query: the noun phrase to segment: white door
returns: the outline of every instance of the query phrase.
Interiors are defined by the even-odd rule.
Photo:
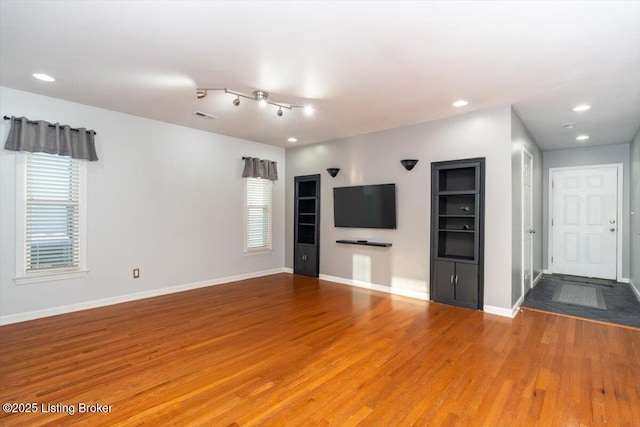
[[[552,238],[551,269],[554,273],[609,279],[616,279],[617,256],[618,218],[617,208],[618,204],[618,168],[614,167],[597,167],[581,169],[564,169],[554,170],[552,174],[552,210],[551,233]]]
[[[532,202],[533,197],[532,190],[532,179],[533,157],[527,150],[523,148],[522,155],[522,223],[523,227],[522,232],[522,293],[523,297],[531,289],[533,277],[532,265],[533,243],[533,235],[535,232],[533,225]]]

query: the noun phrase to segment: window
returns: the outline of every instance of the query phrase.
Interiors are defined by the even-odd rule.
[[[267,179],[255,178],[246,178],[246,252],[271,250],[271,207],[272,181]]]
[[[18,169],[18,196],[20,201],[18,208],[18,219],[17,282],[25,282],[51,280],[51,275],[58,275],[62,278],[76,277],[80,273],[86,273],[86,260],[84,191],[86,176],[83,162],[73,158],[41,153],[23,153],[19,155]]]

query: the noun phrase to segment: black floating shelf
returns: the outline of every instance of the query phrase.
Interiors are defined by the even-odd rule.
[[[377,242],[362,240],[336,240],[336,243],[347,244],[362,245],[366,246],[385,247],[390,247],[393,245],[390,243]]]

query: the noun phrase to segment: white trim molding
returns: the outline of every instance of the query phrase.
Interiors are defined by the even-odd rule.
[[[532,289],[536,286],[543,276],[544,274],[548,274],[543,271],[541,271],[536,277],[533,281],[532,285]]]
[[[275,269],[267,270],[231,276],[185,284],[129,294],[63,306],[9,315],[0,316],[0,325],[4,325],[42,318],[57,315],[133,301],[143,299],[201,288],[229,283],[254,278],[285,272],[285,268],[277,268]]]
[[[519,304],[510,309],[494,306],[484,304],[483,308],[483,312],[504,317],[510,318],[514,318],[517,313],[519,309]]]
[[[639,302],[640,300],[640,290],[637,288],[632,280],[629,281],[629,282],[631,290],[632,290],[638,300]]]
[[[348,279],[339,277],[322,274],[320,274],[320,279],[332,282],[386,293],[401,296],[422,300],[429,301],[429,293],[391,287],[352,279]],[[487,313],[510,318],[514,318],[519,310],[519,303],[514,308],[510,309],[488,305],[484,305],[483,311]]]

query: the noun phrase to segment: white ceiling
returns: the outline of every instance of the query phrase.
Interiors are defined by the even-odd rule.
[[[287,147],[290,135],[299,138],[298,145],[323,141],[433,120],[493,106],[512,104],[543,150],[629,142],[640,126],[640,1],[498,2],[230,2],[0,1],[0,85],[232,136]],[[234,97],[217,91],[198,101],[195,96],[196,87],[224,87],[248,94],[257,89],[269,92],[271,101],[315,105],[316,115],[306,118],[298,109],[277,117],[275,107],[260,108],[254,101],[244,100],[238,108],[231,105]],[[49,73],[58,81],[46,84],[30,76],[35,72]],[[574,114],[570,108],[581,103],[592,104],[592,110]],[[577,144],[574,137],[581,132],[591,135],[589,142]],[[470,102],[466,108],[452,108],[452,101],[462,98]],[[216,120],[195,117],[195,110],[219,116]],[[565,130],[560,124],[575,121],[575,130]]]

